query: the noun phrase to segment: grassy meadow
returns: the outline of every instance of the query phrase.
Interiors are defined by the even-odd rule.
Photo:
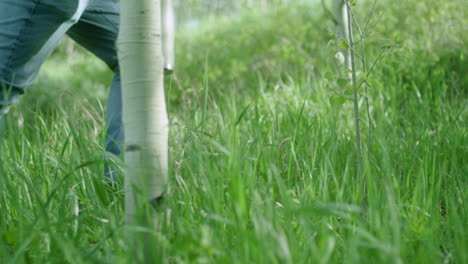
[[[319,5],[300,3],[264,10],[245,10],[236,15],[206,18],[196,27],[181,27],[178,33],[176,73],[167,79],[166,86],[170,124],[170,190],[164,205],[160,230],[141,230],[152,234],[161,263],[468,263],[468,172],[467,105],[468,63],[466,6],[461,0],[379,1],[370,23],[372,33],[365,42],[369,68],[382,49],[384,53],[373,69],[368,95],[372,120],[368,121],[363,94],[361,98],[361,121],[365,155],[364,170],[357,170],[352,102],[333,100],[341,92],[332,76],[336,76],[335,45],[330,44],[333,23]],[[104,119],[107,91],[112,75],[105,65],[79,47],[71,50],[63,44],[45,64],[38,79],[7,116],[7,130],[0,144],[0,263],[131,263],[132,246],[127,243],[123,218],[124,207],[122,186],[111,187],[104,179]],[[372,5],[358,0],[356,12],[359,21],[364,25]],[[367,149],[369,125],[372,129],[371,148]]]

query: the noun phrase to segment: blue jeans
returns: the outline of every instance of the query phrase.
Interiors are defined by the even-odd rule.
[[[19,97],[36,78],[41,66],[66,34],[105,62],[114,73],[107,106],[106,121],[107,127],[106,150],[116,156],[120,156],[123,140],[123,131],[121,115],[122,111],[120,77],[115,44],[117,39],[119,23],[119,8],[114,0],[0,0],[0,117],[8,111],[10,105],[16,102]],[[105,175],[114,179],[114,174],[106,165]]]

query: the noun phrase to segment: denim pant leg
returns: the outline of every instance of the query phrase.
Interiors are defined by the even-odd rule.
[[[118,8],[113,0],[0,0],[0,115],[6,113],[10,104],[17,100],[18,96],[23,93],[27,86],[35,80],[42,64],[55,48],[66,32],[70,29],[70,34],[82,45],[90,50],[107,63],[116,73],[111,88],[107,119],[109,135],[107,141],[106,148],[112,153],[120,156],[120,146],[123,141],[123,135],[121,121],[120,80],[114,43],[116,39],[118,28]],[[77,27],[70,28],[78,23]],[[5,93],[9,97],[4,97]]]
[[[13,88],[19,94],[23,93],[26,86],[30,85],[36,78],[40,68],[43,63],[59,43],[66,32],[79,18],[84,10],[88,5],[89,0],[63,0],[59,1],[53,0],[0,0],[0,81],[2,85],[2,90],[9,88]]]
[[[78,20],[84,10],[89,5],[89,0],[0,0],[0,131],[0,136],[3,132],[4,128],[4,119],[3,115],[7,113],[11,105],[17,102],[20,95],[24,93],[26,87],[34,81],[42,64],[58,44],[60,40],[68,29]]]
[[[122,111],[121,94],[120,77],[116,47],[115,46],[118,34],[119,22],[119,10],[118,6],[114,0],[103,0],[96,1],[88,6],[77,23],[69,30],[67,34],[78,43],[93,53],[107,64],[115,73],[111,86],[107,105],[106,122],[107,129],[106,140],[106,151],[120,158],[124,137],[122,123]],[[111,167],[105,165],[105,175],[111,179],[116,179],[116,174]]]

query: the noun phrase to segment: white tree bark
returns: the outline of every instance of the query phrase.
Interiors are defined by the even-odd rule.
[[[164,79],[163,70],[164,60],[162,48],[161,9],[161,0],[121,0],[121,21],[119,37],[117,42],[122,84],[123,121],[125,136],[125,207],[126,223],[133,223],[139,206],[143,203],[162,197],[166,187],[168,175],[168,124],[163,83]]]
[[[164,62],[165,60],[164,66],[165,72],[170,73],[173,71],[175,64],[174,40],[175,36],[174,37],[175,29],[175,17],[172,0],[162,0],[162,14],[163,48]]]
[[[337,22],[337,29],[338,39],[346,41],[348,48],[345,50],[341,49],[341,51],[344,55],[345,58],[344,69],[347,70],[348,79],[350,80],[350,84],[354,90],[353,95],[354,114],[356,137],[356,146],[358,158],[358,165],[359,169],[362,169],[362,161],[361,138],[360,128],[359,105],[359,97],[357,89],[356,75],[356,71],[354,57],[354,41],[352,29],[351,16],[351,10],[347,8],[350,6],[345,2],[348,0],[335,0],[334,5],[335,18]]]
[[[338,40],[342,39],[348,41],[349,37],[348,22],[348,14],[346,5],[344,0],[334,0],[333,5],[333,11],[337,25],[336,24],[337,30],[337,38]],[[340,52],[344,55],[344,69],[351,70],[351,58],[350,60],[351,53],[350,49],[344,50],[340,48]],[[348,72],[349,79],[351,79],[350,73]]]

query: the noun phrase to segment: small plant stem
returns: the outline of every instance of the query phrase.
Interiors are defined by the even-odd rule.
[[[351,59],[352,83],[354,90],[353,97],[355,121],[356,145],[358,157],[358,166],[360,170],[362,166],[362,154],[361,145],[360,124],[359,111],[358,96],[358,92],[356,78],[356,71],[354,57],[354,42],[352,29],[351,16],[350,6],[348,0],[346,0],[347,13],[349,40],[349,48],[351,49],[350,56]]]
[[[365,98],[366,108],[368,120],[368,132],[367,153],[368,157],[370,156],[371,152],[372,130],[372,118],[370,113],[370,109],[368,89],[368,85],[367,80],[368,76],[366,64],[365,47],[365,42],[364,44],[365,36],[354,15],[350,10],[349,12],[353,19],[353,21],[358,31],[360,38],[361,54],[360,59],[362,64],[362,68],[364,73],[366,75],[364,79],[365,94]],[[373,13],[375,6],[376,1],[374,1],[373,9],[372,10],[371,14]],[[366,28],[368,23],[367,21],[366,26]],[[369,19],[370,21],[370,16]]]
[[[374,0],[372,8],[370,14],[369,13],[363,32],[362,30],[362,34],[364,37],[365,38],[371,33],[369,32],[368,31],[368,27],[369,29],[371,19],[373,16],[375,11],[377,0]]]

